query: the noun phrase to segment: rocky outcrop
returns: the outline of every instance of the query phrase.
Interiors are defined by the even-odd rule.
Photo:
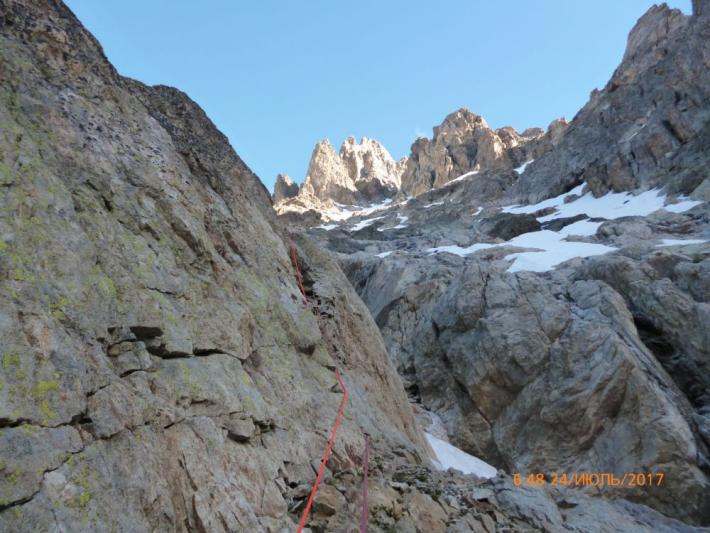
[[[585,181],[595,194],[663,185],[678,193],[707,195],[702,186],[710,154],[697,145],[707,142],[710,113],[710,26],[703,8],[706,2],[698,2],[694,9],[696,16],[690,17],[664,4],[652,7],[638,22],[629,35],[627,48],[622,62],[604,89],[592,91],[590,100],[576,116],[555,149],[532,163],[515,187],[513,198],[517,201],[535,201],[564,192]]]
[[[296,195],[275,199],[275,211],[286,221],[302,224],[323,219],[328,220],[327,211],[337,211],[336,203],[350,205],[365,205],[391,198],[398,192],[406,163],[406,157],[396,162],[384,147],[378,141],[364,137],[358,144],[353,137],[349,137],[343,142],[338,155],[327,138],[318,143],[313,151],[304,183]]]
[[[350,229],[356,221],[329,231],[313,231],[339,258],[355,289],[363,297],[382,332],[391,357],[398,366],[411,396],[440,416],[454,444],[509,472],[603,471],[619,474],[633,470],[662,470],[673,479],[650,491],[645,487],[603,490],[607,496],[632,499],[687,521],[707,524],[709,436],[707,367],[710,363],[706,330],[708,293],[708,204],[680,214],[660,211],[650,216],[604,221],[594,237],[577,240],[608,245],[616,253],[574,260],[547,273],[507,272],[515,248],[498,248],[490,244],[528,234],[558,231],[588,218],[572,217],[543,220],[549,209],[532,215],[503,212],[487,203],[477,209],[473,199],[481,197],[480,184],[493,182],[485,172],[482,179],[463,180],[377,214],[379,219],[356,232]],[[450,243],[454,250],[479,245],[480,251],[461,257],[445,253],[431,255],[432,247]],[[659,247],[662,238],[670,237],[679,247]]]
[[[343,161],[355,186],[362,195],[366,202],[381,200],[394,195],[400,188],[402,174],[406,165],[406,157],[396,162],[380,142],[363,137],[358,144],[354,137],[348,137],[343,143],[340,150],[340,157]]]
[[[521,135],[514,128],[506,127],[495,130],[491,129],[482,117],[462,108],[446,117],[440,126],[435,127],[432,139],[418,138],[412,146],[411,152],[402,181],[402,190],[405,195],[416,196],[435,187],[439,187],[454,179],[467,173],[488,170],[510,170],[538,157],[556,143],[560,135],[560,130],[566,123],[562,120],[553,122],[546,135],[539,129],[528,129]]]
[[[648,290],[636,285],[622,285],[619,290],[644,292],[630,308],[622,296],[605,284],[593,280],[617,267],[607,258],[590,260],[587,268],[599,274],[574,273],[569,276],[580,281],[568,282],[562,274],[546,280],[533,274],[501,275],[484,261],[468,261],[460,267],[391,260],[369,269],[354,263],[349,268],[350,276],[370,306],[411,390],[419,396],[424,405],[441,415],[455,444],[509,471],[626,471],[661,464],[674,480],[654,491],[625,489],[616,495],[640,500],[669,514],[706,523],[708,481],[704,470],[708,455],[708,438],[697,429],[695,417],[704,417],[706,386],[696,372],[707,365],[706,335],[696,327],[704,313],[704,305],[690,300],[662,277],[648,283]],[[663,301],[691,317],[688,327],[669,326],[675,315],[661,311]],[[639,324],[656,335],[659,356],[646,346]],[[648,300],[654,301],[653,325],[641,320],[649,315],[635,309]],[[694,411],[689,400],[702,409]]]
[[[354,204],[357,197],[357,189],[346,165],[336,152],[328,139],[324,139],[315,146],[309,164],[306,177],[302,186],[302,190],[305,195],[312,195],[321,200],[330,199],[340,203]]]
[[[274,191],[272,197],[274,203],[277,203],[287,199],[295,197],[299,191],[299,185],[293,182],[289,175],[278,174],[274,187]]]

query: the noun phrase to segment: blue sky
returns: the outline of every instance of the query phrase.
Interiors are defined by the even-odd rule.
[[[431,136],[431,129],[450,112],[464,106],[484,116],[492,128],[510,125],[520,130],[533,126],[546,127],[556,116],[571,118],[586,101],[592,88],[602,88],[621,59],[628,33],[637,19],[654,3],[649,0],[597,0],[593,3],[565,0],[449,0],[444,3],[414,0],[315,1],[145,0],[64,0],[102,44],[107,55],[121,73],[148,83],[174,85],[190,95],[229,138],[237,152],[271,190],[277,172],[289,173],[298,183],[303,180],[314,143],[327,136],[337,148],[347,135],[375,137],[397,158],[407,155],[416,135]],[[675,0],[668,3],[690,14],[690,0]]]

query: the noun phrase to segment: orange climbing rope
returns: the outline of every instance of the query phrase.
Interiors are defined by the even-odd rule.
[[[301,533],[307,521],[315,495],[325,470],[326,463],[330,455],[334,442],[337,431],[339,427],[346,403],[347,399],[347,390],[341,377],[340,373],[336,367],[335,371],[336,377],[343,391],[343,395],[331,434],[330,439],[323,456],[318,473],[302,516],[297,529],[297,533]]]
[[[296,277],[302,294],[304,306],[308,304],[306,293],[300,268],[298,260],[298,256],[295,244],[289,236],[289,242],[290,254],[292,263],[295,270]]]

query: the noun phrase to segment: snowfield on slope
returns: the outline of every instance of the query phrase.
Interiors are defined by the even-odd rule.
[[[568,260],[578,257],[588,257],[607,253],[617,249],[607,245],[567,240],[568,237],[586,237],[593,236],[602,222],[596,222],[586,219],[566,226],[559,231],[543,230],[523,234],[502,243],[475,243],[467,247],[452,245],[430,248],[425,251],[432,253],[446,252],[461,256],[465,256],[480,250],[504,246],[533,249],[535,250],[508,254],[505,259],[513,261],[507,271],[512,272],[525,271],[542,272],[547,271]],[[585,184],[582,184],[567,193],[530,205],[503,207],[502,212],[517,214],[532,214],[544,209],[555,209],[553,213],[537,218],[542,223],[557,219],[577,216],[583,214],[589,217],[610,220],[628,216],[646,216],[660,209],[678,213],[691,209],[702,202],[681,198],[679,202],[666,205],[666,196],[656,189],[643,192],[637,195],[629,193],[610,193],[596,199],[591,193],[587,193],[565,204],[565,198],[581,194]],[[683,244],[689,244],[693,241],[684,241]]]
[[[486,478],[496,477],[497,469],[478,458],[469,454],[450,444],[428,433],[425,433],[427,440],[434,451],[437,459],[437,466],[442,470],[447,470],[453,468],[467,474],[473,474],[479,477]]]
[[[559,218],[571,217],[584,214],[591,218],[603,218],[611,220],[627,216],[646,216],[659,209],[664,209],[676,213],[685,211],[703,202],[681,198],[678,203],[666,205],[666,196],[657,189],[645,191],[636,195],[627,192],[621,193],[615,193],[611,192],[596,199],[590,191],[569,203],[565,203],[565,198],[572,195],[580,195],[585,184],[581,184],[568,192],[532,205],[503,207],[502,212],[517,214],[530,214],[546,208],[555,208],[554,213],[538,218],[539,222],[545,222]]]

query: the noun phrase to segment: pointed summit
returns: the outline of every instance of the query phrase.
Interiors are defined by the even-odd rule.
[[[274,187],[273,200],[275,203],[285,199],[295,197],[298,193],[300,188],[298,184],[294,183],[292,179],[286,174],[278,174]]]

